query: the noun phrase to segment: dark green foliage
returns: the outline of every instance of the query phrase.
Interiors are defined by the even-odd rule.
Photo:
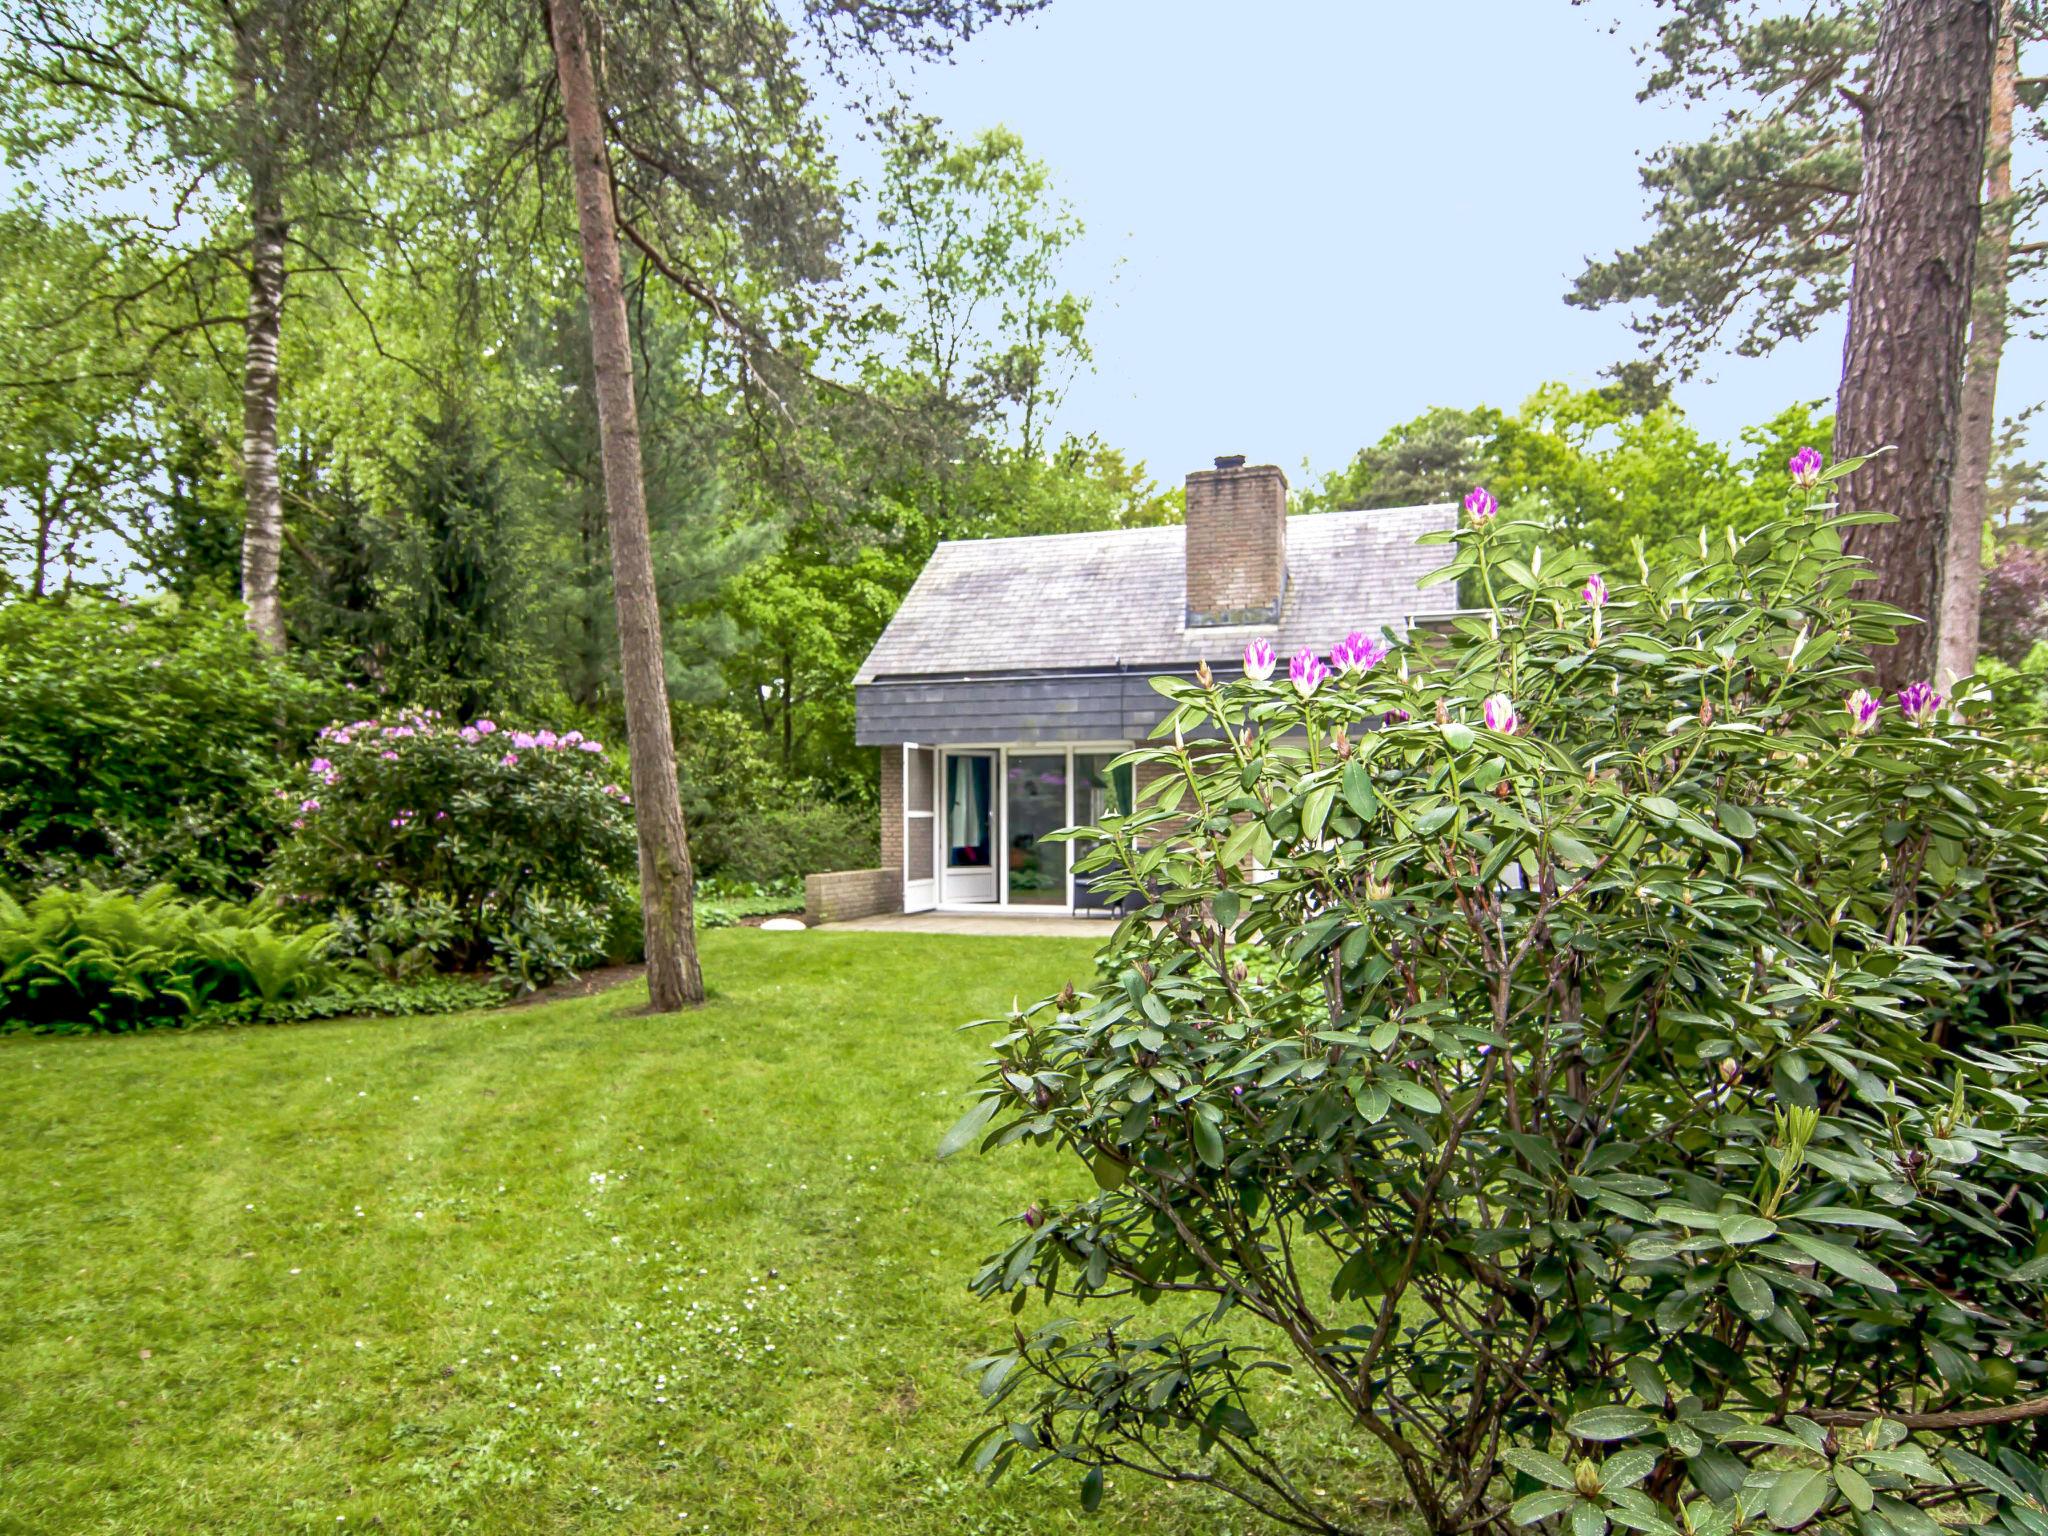
[[[770,797],[780,788],[796,795],[816,792],[811,786],[780,786],[770,782],[753,805],[696,824],[693,847],[701,850],[702,866],[732,880],[765,884],[798,881],[805,875],[839,870],[873,868],[878,860],[877,819],[874,807],[815,798],[796,798],[780,804]]]
[[[494,1006],[505,1000],[506,989],[497,983],[464,977],[429,976],[402,982],[386,980],[372,971],[342,969],[331,982],[308,994],[254,1007],[251,1022],[288,1023],[343,1017],[406,1017],[467,1012]]]
[[[766,884],[736,881],[714,880],[700,883],[694,908],[700,929],[736,926],[747,917],[763,917],[801,912],[804,905],[803,886],[795,881]]]
[[[215,596],[123,603],[79,596],[62,603],[17,602],[0,608],[0,883],[21,891],[75,879],[131,889],[166,881],[193,895],[245,895],[274,844],[274,823],[264,797],[328,711],[331,694],[307,682],[251,640],[239,611]]]
[[[75,889],[49,887],[24,906],[0,892],[0,1031],[121,1032],[207,1020],[219,1010],[280,1007],[324,984],[331,971],[324,958],[332,934],[323,926],[287,932],[272,909],[184,899],[168,885],[133,895],[82,885]]]
[[[280,807],[292,830],[266,878],[274,898],[333,918],[339,953],[362,957],[389,980],[408,981],[435,969],[494,970],[523,991],[602,956],[614,906],[631,898],[636,842],[618,767],[581,732],[517,731],[483,720],[458,728],[427,711],[407,714],[328,727]]]
[[[497,456],[470,417],[452,405],[416,425],[413,446],[375,466],[375,481],[396,489],[374,498],[346,461],[307,479],[297,498],[322,514],[308,521],[307,558],[294,572],[288,614],[297,641],[335,655],[345,675],[363,692],[470,717],[482,712],[531,706],[547,695],[552,683],[530,627],[536,610],[535,567]]]
[[[1868,645],[1886,643],[1906,617],[1852,595],[1865,568],[1841,553],[1844,524],[1813,508],[1667,564],[1602,569],[1509,518],[1457,533],[1451,566],[1489,611],[1302,699],[1284,683],[1164,681],[1172,743],[1130,754],[1163,767],[1136,813],[1078,834],[1101,843],[1078,867],[1149,904],[1119,927],[1090,994],[1069,990],[1004,1019],[982,1098],[945,1145],[1051,1143],[1091,1169],[1099,1194],[1035,1207],[974,1282],[984,1294],[1114,1303],[1040,1328],[981,1366],[996,1414],[978,1459],[1212,1479],[1310,1531],[1360,1528],[1346,1490],[1291,1482],[1258,1429],[1260,1371],[1303,1370],[1399,1468],[1425,1530],[1701,1532],[1761,1529],[1922,1536],[1943,1516],[2013,1535],[2038,1529],[2039,1443],[2013,1394],[2048,1381],[2048,1033],[2042,1026],[2047,795],[1973,696],[1963,711],[1857,698]]]

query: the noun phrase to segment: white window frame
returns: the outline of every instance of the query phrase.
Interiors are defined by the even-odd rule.
[[[1063,826],[1075,825],[1075,756],[1080,755],[1120,755],[1135,749],[1131,741],[1063,742],[1038,744],[993,741],[950,743],[934,747],[932,810],[928,814],[935,885],[933,911],[962,915],[989,914],[1024,917],[1074,914],[1074,844],[1064,842],[1064,903],[1011,903],[1006,862],[996,873],[994,901],[948,901],[945,880],[945,850],[938,807],[945,794],[947,756],[994,754],[992,793],[995,807],[994,848],[1007,851],[1009,840],[1008,776],[1010,756],[1059,756],[1064,760],[1065,793]],[[905,868],[907,877],[911,818],[905,814]],[[908,749],[906,744],[904,805],[908,807]]]

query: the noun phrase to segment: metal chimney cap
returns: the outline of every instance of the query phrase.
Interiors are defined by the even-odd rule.
[[[1213,459],[1214,467],[1218,470],[1227,470],[1245,467],[1246,455],[1236,454],[1217,456]]]

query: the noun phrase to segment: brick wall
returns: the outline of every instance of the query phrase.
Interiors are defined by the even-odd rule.
[[[811,874],[805,878],[805,921],[811,925],[849,920],[900,911],[902,907],[900,872],[891,868]]]
[[[1276,615],[1285,580],[1286,476],[1276,465],[1246,466],[1241,464],[1188,474],[1186,481],[1186,605],[1191,623],[1255,622]]]
[[[903,866],[904,821],[903,790],[903,748],[899,745],[883,745],[879,751],[880,816],[879,861],[881,869],[901,874]]]

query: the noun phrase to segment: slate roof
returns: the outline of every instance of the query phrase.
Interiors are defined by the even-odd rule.
[[[1283,659],[1304,644],[1324,651],[1351,629],[1404,631],[1410,618],[1444,615],[1456,609],[1456,583],[1417,590],[1419,578],[1447,562],[1448,548],[1415,544],[1422,534],[1454,527],[1457,509],[1449,503],[1408,508],[1355,510],[1292,516],[1287,525],[1288,584],[1278,626],[1191,628],[1185,627],[1185,531],[1182,525],[941,543],[854,679],[857,686],[908,678],[989,676],[1022,672],[1192,666],[1197,659],[1235,662],[1249,638],[1265,634]]]

